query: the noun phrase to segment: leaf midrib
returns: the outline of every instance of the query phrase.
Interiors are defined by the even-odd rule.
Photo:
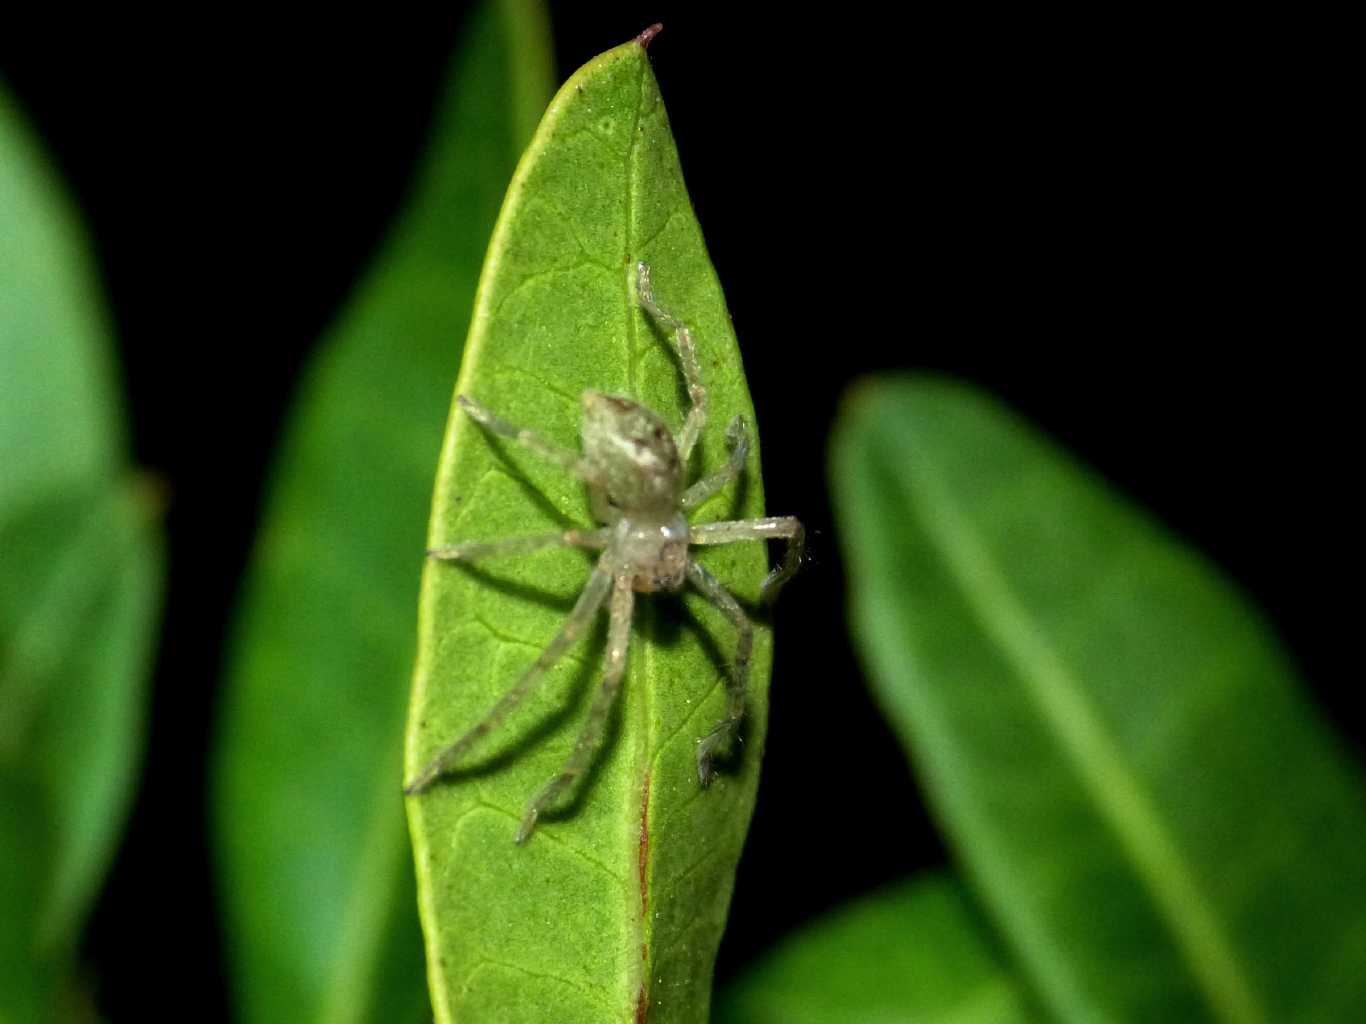
[[[626,165],[626,199],[625,250],[622,269],[625,291],[624,300],[627,322],[627,383],[630,394],[636,396],[639,353],[639,345],[634,274],[630,272],[633,246],[637,232],[637,207],[636,198],[639,141],[646,81],[646,67],[642,59],[637,83],[635,116],[630,133]],[[629,977],[625,990],[628,1010],[649,1004],[649,980],[653,975],[654,942],[648,932],[649,866],[650,845],[641,846],[640,874],[634,880],[628,872],[626,900],[629,927],[633,948],[625,951]],[[629,848],[629,825],[634,822],[642,834],[638,842],[648,844],[650,800],[646,782],[651,768],[652,710],[649,680],[654,677],[654,662],[649,644],[635,644],[638,651],[640,701],[631,777],[634,784],[627,789],[628,803],[621,819],[628,824],[626,839]],[[640,621],[641,608],[637,607],[634,628]],[[636,629],[637,640],[643,634]],[[639,949],[641,956],[632,955]]]
[[[1044,724],[1071,763],[1100,816],[1110,826],[1185,957],[1189,969],[1211,1009],[1220,1019],[1241,1024],[1259,1024],[1269,1019],[1253,991],[1249,977],[1165,823],[1086,696],[1084,686],[1049,643],[1013,591],[981,537],[969,525],[943,477],[921,449],[909,461],[912,484],[930,507],[919,519],[957,582],[969,607],[1024,685]],[[903,494],[904,507],[915,508],[914,494]]]

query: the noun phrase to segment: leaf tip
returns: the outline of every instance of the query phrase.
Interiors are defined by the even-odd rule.
[[[158,474],[142,469],[135,469],[129,487],[132,503],[145,524],[161,524],[172,501],[172,489],[168,479]]]
[[[857,378],[848,385],[840,397],[838,419],[845,420],[850,419],[871,402],[876,400],[877,396],[884,388],[884,381],[874,376],[864,376]]]
[[[644,30],[637,36],[635,41],[640,45],[642,49],[647,49],[652,40],[662,31],[663,27],[662,23],[656,22]]]

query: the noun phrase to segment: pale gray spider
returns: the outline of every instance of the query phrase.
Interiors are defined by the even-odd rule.
[[[737,477],[744,467],[749,444],[745,420],[737,415],[726,428],[730,455],[725,465],[684,488],[684,470],[707,416],[707,396],[692,336],[686,325],[655,302],[648,264],[637,263],[637,291],[640,304],[661,327],[673,333],[692,406],[676,439],[656,413],[628,398],[587,391],[583,395],[582,454],[559,447],[531,431],[506,422],[472,399],[458,395],[460,407],[486,430],[516,442],[556,462],[587,484],[593,514],[605,527],[450,546],[429,550],[432,558],[468,562],[562,545],[603,551],[587,583],[563,627],[538,658],[484,716],[462,736],[440,751],[404,790],[409,795],[421,793],[449,771],[480,738],[498,726],[589,625],[605,600],[610,608],[605,675],[586,722],[563,769],[530,801],[516,836],[519,845],[531,834],[542,811],[588,767],[601,740],[624,674],[635,592],[678,591],[687,582],[718,608],[737,630],[738,642],[729,674],[726,715],[698,742],[696,760],[699,783],[705,787],[712,781],[712,757],[734,737],[743,716],[754,627],[736,600],[711,573],[688,556],[689,546],[788,538],[784,562],[764,580],[760,599],[768,604],[799,566],[805,530],[795,517],[767,517],[690,526],[685,516]]]

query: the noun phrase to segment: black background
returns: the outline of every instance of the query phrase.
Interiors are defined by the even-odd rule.
[[[871,704],[844,632],[843,582],[826,496],[825,444],[841,391],[863,373],[916,368],[953,372],[995,391],[1206,553],[1260,602],[1358,756],[1366,724],[1352,706],[1348,648],[1360,600],[1342,603],[1336,584],[1348,567],[1358,388],[1337,308],[1349,282],[1340,257],[1342,148],[1330,107],[1341,83],[1326,45],[1305,26],[1143,14],[1060,16],[988,10],[895,17],[852,3],[810,19],[700,4],[552,4],[560,76],[659,19],[667,27],[650,48],[690,189],[741,338],[763,438],[769,510],[800,515],[813,531],[812,562],[783,598],[765,779],[717,971],[725,979],[784,930],[843,899],[945,857],[898,749]],[[176,15],[55,16],[0,27],[0,69],[55,155],[91,226],[114,311],[138,461],[168,482],[171,579],[144,785],[85,948],[100,1003],[116,1022],[217,1005],[226,1000],[201,797],[223,636],[256,523],[265,475],[301,365],[396,210],[464,12],[459,4],[442,14]]]

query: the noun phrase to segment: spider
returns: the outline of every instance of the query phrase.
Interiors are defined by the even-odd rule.
[[[688,584],[719,609],[739,634],[734,659],[729,667],[725,716],[697,744],[696,765],[699,784],[706,788],[713,777],[712,758],[736,736],[744,711],[754,627],[737,601],[709,571],[689,556],[689,547],[784,537],[788,542],[782,566],[767,574],[760,601],[768,605],[800,566],[805,530],[796,517],[770,517],[690,525],[686,515],[735,479],[745,466],[749,443],[745,418],[737,415],[727,426],[728,461],[685,488],[684,471],[707,417],[707,399],[693,338],[687,326],[655,301],[649,265],[640,261],[635,268],[638,302],[661,328],[673,334],[691,403],[681,431],[674,437],[658,414],[631,399],[590,390],[583,393],[582,455],[505,421],[472,398],[457,396],[458,405],[485,430],[513,441],[559,464],[587,485],[593,515],[604,526],[483,542],[469,542],[428,550],[433,559],[467,563],[491,557],[520,554],[549,547],[575,547],[602,552],[566,622],[537,659],[475,725],[440,751],[405,788],[406,795],[422,794],[447,772],[485,735],[495,729],[591,623],[605,601],[609,616],[605,674],[586,721],[564,766],[529,802],[515,839],[519,845],[528,840],[542,812],[588,768],[602,740],[608,718],[623,681],[635,592],[678,591]]]

